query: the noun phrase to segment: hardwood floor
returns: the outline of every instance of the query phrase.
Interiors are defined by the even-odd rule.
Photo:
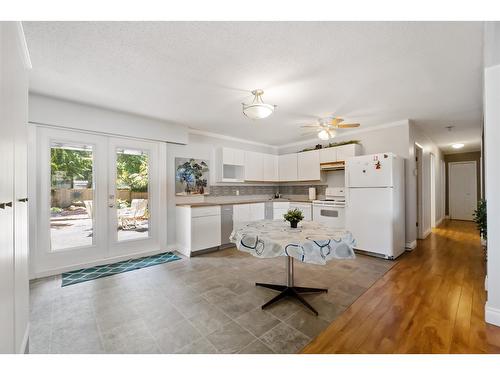
[[[470,222],[454,221],[445,221],[426,239],[418,242],[418,247],[410,253],[404,254],[395,266],[390,270],[369,289],[323,332],[304,348],[302,353],[500,353],[500,328],[484,323],[484,307],[487,295],[484,289],[485,267],[483,252],[474,224]]]

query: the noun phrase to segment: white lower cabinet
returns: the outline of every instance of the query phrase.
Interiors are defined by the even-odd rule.
[[[250,204],[235,204],[233,207],[233,222],[236,224],[261,220],[264,220],[265,216],[265,203],[252,203]]]
[[[193,252],[216,247],[221,245],[221,206],[200,207],[178,206],[176,210],[177,216],[177,240],[178,250],[183,254],[187,256],[191,256]]]
[[[255,221],[264,220],[265,218],[265,204],[263,203],[257,203],[253,204],[250,204],[250,221]]]
[[[274,202],[273,205],[273,220],[284,220],[283,215],[288,211],[290,207],[290,203],[288,202]]]

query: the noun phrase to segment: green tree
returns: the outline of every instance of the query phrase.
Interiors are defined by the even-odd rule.
[[[54,181],[54,177],[59,174],[55,172],[63,172],[64,177],[66,182],[70,183],[70,187],[73,188],[75,179],[85,180],[88,182],[87,187],[92,187],[92,169],[93,163],[91,151],[77,150],[72,150],[61,148],[51,148],[51,181]]]
[[[117,182],[118,188],[123,188],[128,189],[129,187],[132,191],[141,192],[146,192],[148,188],[148,155],[135,155],[120,153],[117,158]]]

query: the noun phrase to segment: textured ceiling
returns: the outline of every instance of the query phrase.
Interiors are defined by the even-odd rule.
[[[453,142],[465,142],[469,149],[479,146],[482,111],[482,23],[464,22],[88,22],[25,22],[24,26],[33,65],[30,80],[31,91],[177,122],[198,129],[275,145],[280,145],[305,139],[299,126],[324,116],[334,114],[362,124],[365,128],[403,119],[411,119],[444,150]],[[256,88],[265,89],[264,101],[278,105],[276,112],[270,118],[256,122],[248,120],[241,114],[241,102],[251,100],[250,91]],[[444,128],[454,124],[454,132],[449,132]]]

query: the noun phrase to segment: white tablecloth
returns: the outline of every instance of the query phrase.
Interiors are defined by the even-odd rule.
[[[229,240],[236,245],[239,250],[247,252],[257,257],[266,258],[281,256],[290,256],[302,262],[317,264],[323,264],[332,259],[351,259],[356,258],[353,249],[355,242],[350,232],[344,230],[332,229],[318,223],[310,221],[304,221],[300,222],[297,229],[291,228],[289,223],[281,220],[264,220],[240,225],[234,229]]]

